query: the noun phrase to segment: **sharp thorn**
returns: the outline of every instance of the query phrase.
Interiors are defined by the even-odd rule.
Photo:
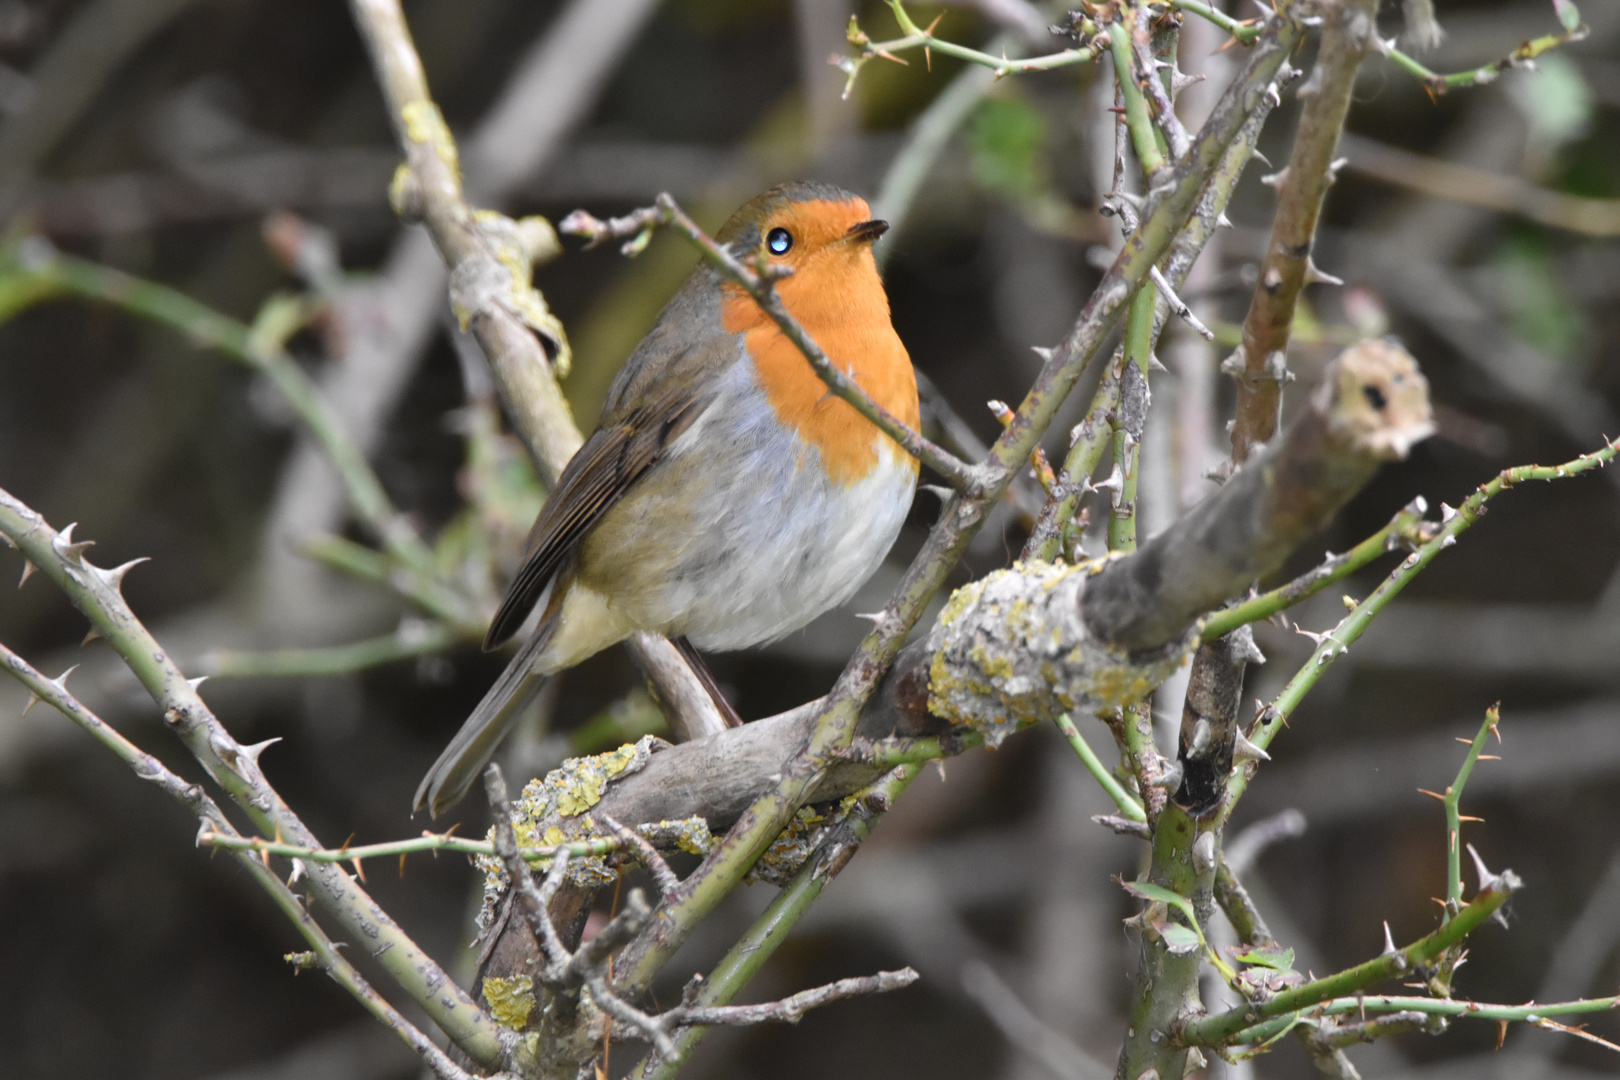
[[[41,700],[37,694],[30,692],[28,699],[22,711],[21,715],[26,716],[33,706]]]
[[[147,557],[140,557],[131,560],[119,566],[109,569],[92,568],[96,576],[105,584],[109,586],[115,591],[121,591],[121,583],[126,574],[136,566],[151,560]]]
[[[52,546],[59,556],[69,563],[82,563],[84,551],[94,545],[94,541],[73,541],[72,535],[77,523],[70,523],[52,540]]]
[[[1233,762],[1241,763],[1252,760],[1265,761],[1271,760],[1267,752],[1255,744],[1239,729],[1234,732]]]
[[[25,560],[24,567],[18,585],[19,591],[30,577],[37,572],[37,567],[30,561]]]
[[[260,755],[268,748],[278,742],[282,741],[280,737],[274,737],[263,741],[242,747],[241,752],[243,756],[256,763]]]
[[[81,641],[81,647],[85,646],[97,639],[101,637],[99,629],[92,625]]]
[[[187,679],[187,684],[194,691],[198,689],[209,678],[208,674]]]
[[[1054,354],[1054,349],[1040,346],[1031,346],[1032,349],[1043,362],[1049,362]]]

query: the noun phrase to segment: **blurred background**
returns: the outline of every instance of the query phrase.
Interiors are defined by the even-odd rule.
[[[27,259],[56,248],[165,284],[244,322],[278,291],[318,295],[325,307],[289,350],[327,389],[397,503],[430,539],[476,525],[497,551],[463,577],[489,603],[538,495],[514,443],[468,436],[489,413],[487,375],[448,323],[442,266],[419,230],[399,227],[384,194],[398,154],[346,6],[322,0],[0,0],[0,318],[0,485],[96,545],[101,566],[150,555],[125,588],[138,614],[190,671],[257,649],[344,645],[417,626],[398,597],[301,556],[308,538],[354,533],[341,496],[276,391],[246,367],[110,304],[28,295]],[[997,433],[986,400],[1019,401],[1046,346],[1066,332],[1120,236],[1095,207],[1110,183],[1109,69],[1084,66],[994,82],[942,56],[868,64],[842,101],[847,0],[409,0],[405,5],[435,94],[460,140],[471,197],[511,213],[622,212],[669,190],[711,228],[757,190],[795,176],[833,180],[868,196],[897,227],[880,244],[897,328],[933,387],[926,413],[960,447]],[[1484,818],[1464,838],[1527,881],[1508,923],[1479,931],[1457,992],[1509,1003],[1612,993],[1620,976],[1620,471],[1507,492],[1326,677],[1273,748],[1228,837],[1274,930],[1316,974],[1358,961],[1432,927],[1444,876],[1443,811],[1416,788],[1444,789],[1489,703],[1502,700],[1503,759],[1476,769],[1463,810]],[[1490,85],[1435,98],[1387,61],[1365,65],[1316,257],[1346,288],[1310,287],[1290,354],[1297,398],[1337,349],[1369,332],[1403,337],[1432,382],[1440,433],[1376,480],[1288,572],[1372,533],[1414,495],[1454,504],[1504,466],[1569,460],[1620,427],[1620,4],[1587,0],[1588,37]],[[1137,873],[1143,847],[1089,821],[1111,805],[1052,731],[1039,730],[928,771],[750,989],[750,1001],[905,963],[924,974],[916,989],[814,1012],[798,1026],[714,1033],[688,1069],[693,1078],[1111,1076],[1136,949],[1119,924],[1133,906],[1110,877]],[[416,1060],[336,988],[281,962],[301,940],[237,868],[193,849],[194,824],[71,725],[6,684],[0,705],[0,1075],[23,1078],[374,1078],[414,1076]],[[215,679],[204,694],[243,742],[281,737],[262,764],[295,809],[330,844],[410,837],[414,785],[504,663],[468,643],[380,665],[305,677]],[[1256,163],[1184,294],[1218,334],[1215,346],[1171,326],[1144,455],[1144,525],[1155,532],[1208,489],[1202,472],[1224,456],[1228,389],[1215,367],[1234,343],[1273,211]],[[573,243],[535,277],[576,350],[566,392],[587,430],[615,370],[697,259],[680,239],[660,235],[637,260]],[[72,686],[94,708],[187,777],[200,775],[102,642],[80,648],[85,622],[45,580],[14,589],[22,559],[0,549],[0,639],[49,673],[83,662]],[[766,716],[824,692],[938,508],[922,493],[888,567],[848,606],[773,647],[711,662],[744,717]],[[1611,1051],[1539,1032],[1470,1024],[1351,1051],[1366,1077],[1576,1077],[1620,1070]],[[631,663],[616,651],[562,675],[506,761],[530,773],[658,722]],[[373,894],[433,953],[464,972],[477,881],[460,858],[370,867]],[[1446,42],[1423,59],[1438,72],[1476,66],[1558,26],[1547,0],[1437,0]],[[949,39],[995,50],[1053,51],[1048,13],[1016,0],[915,8]],[[772,892],[757,884],[728,900],[672,965],[670,989],[714,961]],[[1189,17],[1181,66],[1210,77],[1181,100],[1198,119],[1242,53]],[[1308,639],[1265,625],[1249,696],[1269,699],[1310,651]],[[980,535],[953,585],[1005,564],[1025,539],[1010,505]],[[961,118],[912,193],[891,168],[918,147],[915,124],[955,110]],[[1305,628],[1327,629],[1389,566],[1290,614]],[[1312,1076],[1306,1058],[1287,1041],[1250,1072],[1216,1063],[1212,1075]],[[1285,162],[1297,108],[1287,92],[1260,144],[1272,163]],[[898,33],[882,4],[862,2],[860,24],[878,40]],[[1055,456],[1090,391],[1084,384],[1047,446]],[[470,493],[510,511],[467,522]],[[502,462],[501,503],[473,445]],[[462,805],[463,832],[483,832],[482,810]]]

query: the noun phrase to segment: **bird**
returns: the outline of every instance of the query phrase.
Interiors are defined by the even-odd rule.
[[[882,563],[900,531],[916,490],[918,461],[826,386],[797,347],[749,294],[705,261],[691,275],[617,373],[596,429],[563,470],[526,540],[522,560],[490,624],[484,647],[491,651],[515,636],[538,609],[538,621],[520,649],[423,779],[413,805],[437,816],[466,793],[543,680],[642,630],[663,634],[705,651],[731,651],[775,641],[848,599]],[[831,360],[898,420],[915,430],[920,419],[916,378],[908,352],[896,332],[872,248],[888,228],[859,196],[831,184],[803,179],[773,187],[740,207],[714,238],[734,255],[791,272],[774,285],[780,300]]]

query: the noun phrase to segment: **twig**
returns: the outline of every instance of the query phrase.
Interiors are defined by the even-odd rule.
[[[1092,750],[1067,713],[1059,713],[1055,719],[1057,726],[1083,763],[1088,771],[1114,802],[1124,817],[1134,822],[1146,822],[1147,817],[1140,802],[1125,789],[1100,760]]]
[[[86,707],[65,689],[66,675],[50,681],[1,643],[0,663],[37,698],[51,705],[102,743],[133,770],[138,777],[156,785],[200,819],[199,845],[220,839],[241,840],[227,816],[199,785],[188,783],[165,767],[158,759],[141,750]],[[417,1053],[441,1080],[472,1080],[471,1075],[451,1061],[444,1052],[388,1003],[340,953],[337,946],[311,918],[300,898],[251,850],[240,849],[236,859],[298,929],[313,950],[311,963],[325,972]]]
[[[1550,1020],[1556,1016],[1576,1016],[1620,1009],[1620,996],[1544,1004],[1532,1003],[1518,1006],[1484,1003],[1463,999],[1440,999],[1418,996],[1357,995],[1326,1000],[1303,1011],[1293,1011],[1284,1016],[1239,1029],[1228,1044],[1256,1042],[1269,1038],[1306,1015],[1343,1015],[1369,1013],[1411,1012],[1431,1016],[1527,1023],[1549,1030],[1580,1034]]]
[[[674,893],[679,885],[679,879],[659,852],[642,835],[619,822],[608,814],[602,814],[601,819],[647,869],[659,887],[661,897],[666,897]]]
[[[707,235],[666,192],[652,206],[603,222],[577,209],[559,224],[562,232],[587,238],[591,247],[611,239],[624,239],[626,254],[639,250],[654,229],[667,226],[687,237],[722,274],[745,291],[795,345],[829,389],[916,458],[942,476],[958,490],[976,492],[983,486],[982,469],[968,464],[919,435],[877,403],[848,373],[836,366],[787,309],[774,289],[774,281],[785,273],[760,263],[751,268],[742,258]]]
[[[781,1021],[795,1023],[809,1010],[839,999],[887,992],[911,986],[920,977],[916,971],[908,967],[897,971],[880,972],[873,975],[844,979],[792,995],[774,1002],[742,1006],[715,1006],[683,1005],[675,1007],[665,1014],[681,1025],[745,1025]]]
[[[1343,554],[1331,555],[1314,569],[1284,585],[1212,614],[1201,629],[1201,641],[1210,642],[1243,625],[1269,618],[1349,576],[1387,552],[1403,547],[1414,548],[1429,537],[1429,529],[1423,518],[1427,510],[1427,502],[1419,496],[1397,513],[1390,523]]]
[[[405,840],[331,848],[308,847],[227,833],[205,831],[198,836],[197,844],[235,851],[243,851],[314,862],[354,863],[369,859],[402,856],[414,853],[442,851],[473,855],[493,855],[498,853],[494,843],[440,833],[425,832],[421,837]],[[626,843],[621,839],[602,838],[585,841],[517,848],[518,854],[529,864],[546,865],[558,854],[566,852],[573,858],[597,856],[622,850]]]
[[[833,61],[847,76],[843,96],[847,99],[863,66],[874,58],[905,64],[895,53],[920,47],[926,52],[935,51],[990,69],[998,79],[1009,74],[1049,70],[1091,61],[1098,53],[1091,47],[1068,49],[1049,55],[1025,59],[1009,56],[1005,50],[999,56],[966,47],[934,36],[932,32],[939,22],[938,18],[926,29],[918,26],[905,10],[901,0],[887,0],[904,36],[890,41],[873,42],[852,16],[847,34],[848,42],[860,52],[854,57],[834,56]],[[1087,36],[1095,35],[1098,29],[1088,20],[1083,20],[1076,30]]]
[[[1499,721],[1499,705],[1492,705],[1486,712],[1485,718],[1478,732],[1469,745],[1469,749],[1453,783],[1448,786],[1442,798],[1446,813],[1448,871],[1447,880],[1447,910],[1461,906],[1464,885],[1461,879],[1461,828],[1460,799],[1466,782],[1481,754],[1487,738],[1494,735],[1500,742]],[[1481,865],[1481,888],[1485,888],[1487,875]]]
[[[1412,57],[1398,49],[1386,47],[1385,51],[1392,62],[1409,74],[1419,79],[1433,97],[1458,88],[1485,85],[1495,81],[1503,71],[1527,65],[1541,55],[1564,44],[1586,38],[1588,31],[1572,1],[1556,4],[1563,29],[1561,33],[1548,34],[1523,42],[1505,57],[1466,71],[1443,75],[1434,72]]]

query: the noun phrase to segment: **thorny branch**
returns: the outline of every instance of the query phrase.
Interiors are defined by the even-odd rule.
[[[258,756],[269,743],[243,747],[227,733],[125,605],[117,587],[132,563],[107,571],[84,560],[87,541],[74,542],[69,528],[58,534],[6,493],[0,490],[0,534],[68,592],[168,711],[165,718],[174,728],[205,739],[206,749],[188,739],[197,757],[248,814],[288,835],[313,839],[258,772]],[[424,988],[437,1001],[420,1003],[443,1029],[462,1032],[464,1046],[499,1056],[502,1044],[492,1024],[339,867],[294,861],[295,876],[307,876],[317,898],[360,941],[382,941],[379,960],[407,989]],[[470,1076],[381,996],[343,955],[306,909],[305,904],[271,869],[268,856],[241,849],[236,859],[310,943],[308,967],[318,967],[398,1036],[443,1080],[470,1080]],[[150,781],[198,816],[203,834],[238,837],[235,827],[200,785],[186,783],[91,712],[66,690],[66,673],[50,681],[0,643],[0,660],[12,676],[110,749],[142,779]],[[400,971],[399,960],[421,968]]]

